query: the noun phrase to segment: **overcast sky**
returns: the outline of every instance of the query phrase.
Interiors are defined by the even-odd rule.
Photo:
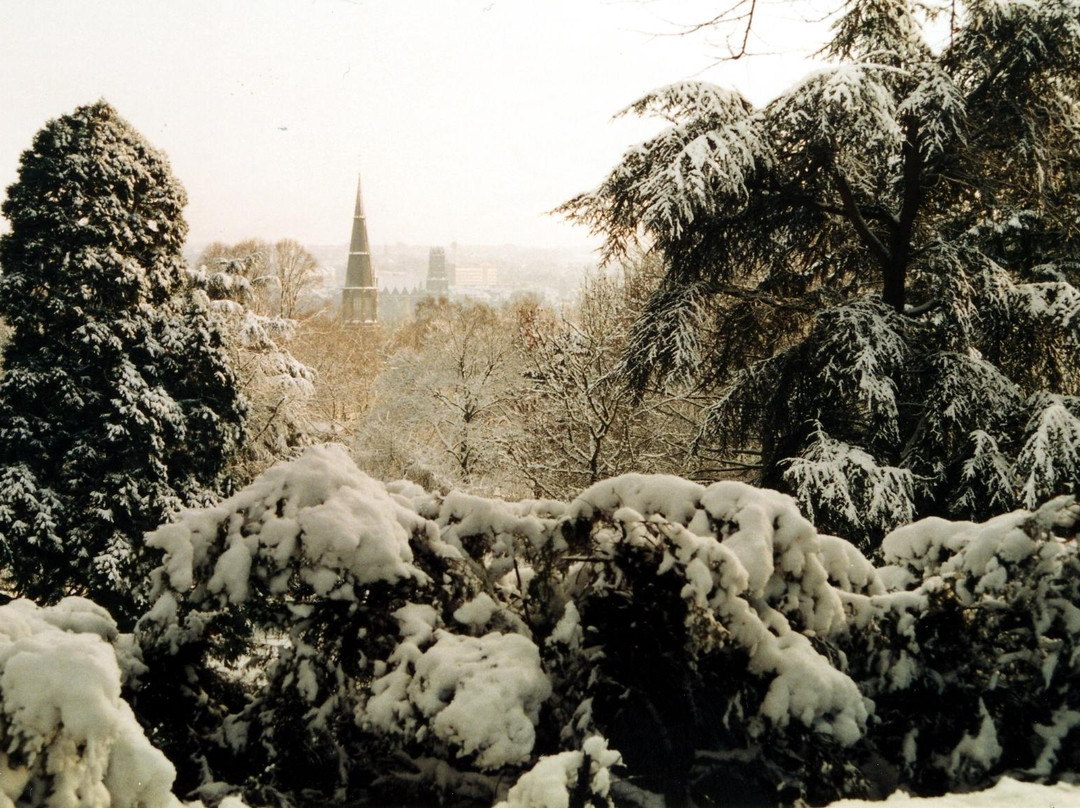
[[[715,15],[722,0],[147,0],[0,0],[0,188],[16,180],[18,157],[44,122],[103,96],[168,158],[187,191],[190,242],[291,237],[311,245],[347,241],[358,171],[361,175],[372,243],[585,246],[588,234],[544,212],[598,183],[627,147],[656,131],[659,124],[612,118],[613,114],[654,87],[692,77],[735,86],[761,104],[801,77],[809,67],[798,59],[819,42],[822,31],[788,23],[810,4],[781,4],[766,10],[778,16],[759,29],[771,39],[751,43],[758,49],[792,54],[710,67],[723,52],[723,36],[656,36]]]

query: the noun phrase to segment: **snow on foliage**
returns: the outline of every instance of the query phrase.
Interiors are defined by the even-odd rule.
[[[832,62],[762,108],[754,108],[727,90],[698,83],[661,88],[630,108],[639,114],[660,111],[671,124],[658,135],[630,149],[594,190],[568,201],[560,210],[605,238],[604,254],[618,257],[638,243],[664,265],[664,276],[631,331],[622,366],[638,391],[688,373],[712,401],[699,442],[704,457],[797,496],[821,528],[873,549],[890,529],[922,515],[976,520],[1077,490],[1077,412],[1080,291],[1080,239],[1075,222],[1080,131],[1075,124],[1080,85],[1080,29],[1074,1],[918,3],[907,0],[852,0],[839,9],[823,55]],[[936,36],[942,15],[953,21],[947,44]]]
[[[573,794],[576,805],[587,799],[591,805],[612,805],[609,795],[612,780],[611,767],[620,760],[619,754],[607,748],[606,740],[599,736],[592,736],[583,743],[581,751],[569,751],[543,757],[511,787],[505,800],[497,804],[495,808],[569,808]]]
[[[517,634],[488,634],[481,637],[461,637],[439,629],[431,634],[432,643],[423,649],[410,640],[398,646],[387,662],[397,667],[371,684],[372,695],[360,714],[362,722],[385,732],[420,738],[429,732],[458,757],[473,757],[479,769],[494,770],[527,761],[532,753],[540,705],[551,693],[551,685],[541,668],[538,648],[529,640]]]
[[[788,496],[728,481],[705,487],[675,477],[627,475],[597,484],[583,492],[570,507],[566,518],[611,521],[612,529],[599,531],[593,539],[601,546],[622,543],[663,548],[658,574],[675,573],[685,581],[680,594],[688,602],[687,623],[700,625],[707,642],[733,642],[749,654],[748,671],[770,681],[760,710],[762,716],[781,728],[793,719],[849,745],[861,738],[869,712],[856,684],[816,651],[799,630],[827,633],[840,627],[845,620],[841,599],[829,578],[816,532]]]
[[[1080,412],[1080,398],[1043,394],[1037,396],[1030,406],[1032,414],[1025,429],[1024,442],[1015,463],[1019,477],[1024,481],[1021,488],[1024,506],[1034,508],[1045,497],[1045,492],[1060,490],[1080,479],[1080,417],[1075,413]]]
[[[552,690],[526,627],[494,587],[514,563],[517,540],[532,548],[548,543],[558,503],[505,503],[455,493],[439,499],[410,484],[381,485],[359,471],[341,446],[311,447],[295,460],[270,468],[241,491],[215,506],[188,510],[147,537],[148,546],[163,551],[163,564],[153,574],[153,605],[137,626],[153,675],[170,676],[171,658],[198,653],[224,667],[225,679],[243,680],[244,667],[229,674],[229,642],[239,641],[250,657],[259,657],[271,642],[275,657],[263,672],[266,690],[229,718],[223,743],[237,756],[261,748],[276,767],[304,751],[282,745],[291,733],[306,732],[340,778],[349,768],[347,744],[362,737],[402,738],[428,749],[427,761],[453,750],[465,769],[490,770],[529,760],[539,708]],[[253,620],[263,636],[235,632],[236,621]]]
[[[805,133],[808,148],[834,148],[838,155],[838,162],[847,173],[847,180],[857,187],[867,187],[873,182],[872,163],[858,157],[869,152],[894,150],[900,143],[902,136],[894,100],[882,81],[881,72],[868,65],[846,65],[823,70],[811,76],[774,103],[770,123],[782,131]]]
[[[829,437],[819,426],[808,446],[800,456],[791,458],[782,476],[812,520],[820,512],[833,520],[849,524],[864,524],[873,530],[882,532],[898,523],[909,521],[915,516],[914,495],[915,479],[910,469],[887,465],[881,466],[870,453]]]
[[[594,484],[569,503],[488,499],[458,492],[432,494],[411,483],[379,484],[358,471],[342,448],[328,445],[272,468],[221,505],[186,511],[148,537],[164,561],[153,577],[155,604],[137,626],[144,662],[133,677],[146,722],[166,739],[181,710],[185,725],[220,729],[176,742],[201,751],[183,777],[192,790],[212,779],[245,785],[249,794],[268,801],[313,781],[326,793],[372,793],[392,802],[423,802],[455,795],[510,805],[712,800],[734,788],[744,801],[772,800],[779,789],[812,803],[909,786],[921,792],[984,785],[1013,765],[1050,779],[1074,764],[1068,738],[1080,722],[1069,695],[1080,666],[1080,564],[1074,540],[1080,511],[1069,496],[981,523],[928,518],[886,534],[881,568],[842,538],[819,534],[789,496],[732,481],[704,485],[669,475],[624,475]],[[168,702],[146,707],[146,693],[165,690]]]
[[[748,186],[754,174],[770,162],[759,119],[749,103],[738,93],[703,82],[681,82],[652,92],[623,112],[660,115],[672,121],[684,118],[690,109],[701,116],[689,126],[676,124],[641,146],[626,153],[620,166],[591,198],[598,203],[609,194],[618,199],[610,211],[615,218],[628,222],[640,219],[647,229],[655,232],[679,234],[693,226],[695,220],[711,211],[719,200],[737,206],[745,203],[749,195]]]
[[[243,242],[223,256],[215,256],[223,245],[214,244],[200,257],[212,265],[201,264],[190,273],[210,297],[210,308],[227,334],[232,363],[239,371],[239,382],[249,401],[246,427],[249,437],[231,471],[240,483],[245,483],[275,460],[295,454],[298,445],[307,445],[310,425],[302,414],[303,406],[314,394],[314,373],[294,357],[286,347],[295,335],[296,322],[281,316],[270,316],[262,312],[261,298],[253,287],[252,273],[266,268],[249,264],[265,260],[255,243]],[[245,253],[248,246],[256,251],[255,256]]]
[[[103,100],[46,123],[20,159],[19,180],[10,187],[2,209],[12,228],[0,238],[0,313],[12,330],[3,352],[4,374],[0,382],[0,558],[15,592],[49,603],[71,593],[85,594],[112,609],[118,619],[130,624],[139,613],[138,588],[129,584],[144,574],[138,538],[180,506],[206,501],[220,483],[241,436],[245,405],[206,296],[184,269],[182,249],[187,227],[180,212],[187,199],[164,158]]]
[[[426,580],[425,574],[413,565],[409,539],[414,531],[427,531],[428,523],[393,499],[383,486],[358,472],[341,447],[331,445],[311,448],[294,462],[274,466],[237,494],[210,508],[185,510],[173,521],[147,536],[147,546],[165,551],[165,564],[158,574],[160,599],[148,616],[151,623],[159,612],[172,610],[172,596],[160,587],[166,583],[171,590],[185,593],[189,601],[221,599],[238,605],[248,599],[253,578],[269,593],[283,593],[294,574],[317,595],[346,600],[356,599],[355,586],[409,579]],[[443,545],[443,551],[452,556],[454,549]],[[222,548],[221,526],[226,529]]]
[[[904,735],[905,767],[913,785],[922,789],[939,777],[954,785],[981,783],[1003,761],[1045,777],[1072,765],[1061,754],[1061,743],[1075,725],[1070,718],[1071,692],[1076,678],[1080,617],[1077,577],[1080,567],[1075,538],[1080,512],[1076,499],[1065,495],[1051,500],[1035,511],[1017,511],[979,523],[951,522],[936,518],[925,519],[887,534],[881,549],[892,569],[881,568],[880,579],[892,582],[891,591],[867,597],[848,596],[848,607],[875,628],[847,652],[864,660],[863,689],[875,701],[884,728],[893,723]],[[929,687],[945,704],[964,705],[966,716],[911,714],[910,693]]]
[[[126,701],[121,698],[122,673],[113,643],[117,641],[116,624],[104,609],[82,598],[66,598],[54,606],[41,608],[24,599],[0,606],[0,806],[36,804],[53,806],[110,805],[125,808],[163,808],[182,804],[171,792],[176,771],[164,754],[151,745]]]

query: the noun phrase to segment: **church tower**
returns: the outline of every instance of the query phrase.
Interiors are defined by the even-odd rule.
[[[360,183],[358,178],[357,192],[347,266],[345,286],[342,299],[342,317],[345,322],[354,323],[375,323],[378,319],[378,294],[375,275],[371,261],[370,250],[363,207]]]
[[[449,293],[449,280],[447,270],[445,248],[437,247],[432,247],[429,253],[429,261],[426,290],[430,295],[445,296]]]

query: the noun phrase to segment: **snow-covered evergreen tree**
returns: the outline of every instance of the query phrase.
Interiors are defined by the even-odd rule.
[[[1080,203],[1080,4],[1073,0],[934,2],[856,0],[845,4],[824,54],[834,62],[760,110],[732,91],[696,81],[669,86],[644,96],[629,111],[663,117],[672,125],[628,153],[596,190],[573,199],[562,210],[606,236],[609,257],[639,242],[664,258],[667,274],[633,332],[625,366],[638,385],[655,372],[692,374],[713,383],[717,398],[703,429],[738,460],[758,459],[760,482],[794,492],[819,527],[873,544],[890,528],[922,514],[980,517],[1073,490],[1080,475],[1080,330],[1080,234],[1076,218]],[[954,20],[946,42],[939,47],[926,34],[926,21],[937,11]]]
[[[187,199],[163,155],[155,150],[103,100],[47,123],[21,158],[18,180],[10,188],[2,209],[12,228],[0,241],[0,313],[11,327],[0,387],[0,574],[5,588],[48,603],[70,594],[89,595],[122,618],[133,615],[142,535],[183,504],[197,501],[213,488],[240,438],[244,407],[204,293],[194,286],[180,254],[187,227],[180,212]]]

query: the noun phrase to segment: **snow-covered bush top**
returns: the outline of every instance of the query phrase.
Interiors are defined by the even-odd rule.
[[[869,708],[854,682],[815,649],[804,634],[826,634],[842,629],[846,620],[839,584],[880,591],[872,566],[852,545],[833,537],[820,538],[789,496],[726,480],[706,487],[672,476],[626,475],[596,484],[582,493],[568,508],[567,520],[595,523],[593,539],[597,552],[615,554],[620,543],[663,550],[656,575],[676,574],[685,580],[681,596],[692,605],[687,618],[698,630],[705,644],[730,642],[748,651],[750,672],[771,680],[760,713],[775,725],[784,726],[793,718],[848,745],[861,738]]]
[[[806,579],[805,595],[828,603],[819,617],[806,616],[821,630],[827,629],[838,616],[838,602],[828,581],[843,589],[880,591],[873,566],[853,545],[837,537],[819,535],[790,496],[732,481],[724,481],[706,486],[673,476],[628,474],[598,483],[583,492],[570,504],[565,517],[570,522],[613,518],[627,523],[635,512],[643,522],[646,518],[664,526],[671,536],[681,535],[683,545],[693,544],[678,527],[684,528],[695,537],[715,539],[738,560],[746,575],[746,587],[752,596],[774,598],[791,584],[789,579]]]
[[[118,808],[162,808],[181,805],[171,792],[176,770],[163,754],[151,745],[127,703],[121,697],[121,671],[114,648],[108,642],[117,638],[115,623],[103,609],[81,598],[66,598],[53,607],[41,608],[24,599],[0,607],[0,807],[33,804],[59,807],[112,805]]]
[[[355,584],[394,583],[407,579],[423,582],[428,578],[414,563],[409,541],[414,534],[424,535],[446,555],[455,557],[457,550],[439,542],[434,525],[400,503],[381,485],[359,471],[341,446],[329,445],[310,448],[295,461],[274,466],[237,494],[212,507],[186,510],[174,521],[147,535],[147,545],[166,552],[159,582],[182,594],[195,587],[195,600],[217,596],[237,604],[248,599],[253,578],[271,593],[283,594],[295,574],[318,596],[355,599]]]
[[[1036,574],[1040,576],[1060,574],[1062,556],[1075,555],[1075,543],[1054,539],[1052,530],[1073,525],[1080,516],[1080,507],[1071,495],[1051,499],[1035,512],[1019,511],[999,516],[982,523],[953,522],[933,517],[899,528],[885,537],[882,548],[884,559],[908,574],[903,580],[908,586],[941,576],[956,580],[963,596],[969,599],[988,593],[1001,593],[1010,579],[1010,571],[1029,561],[1034,561]]]

